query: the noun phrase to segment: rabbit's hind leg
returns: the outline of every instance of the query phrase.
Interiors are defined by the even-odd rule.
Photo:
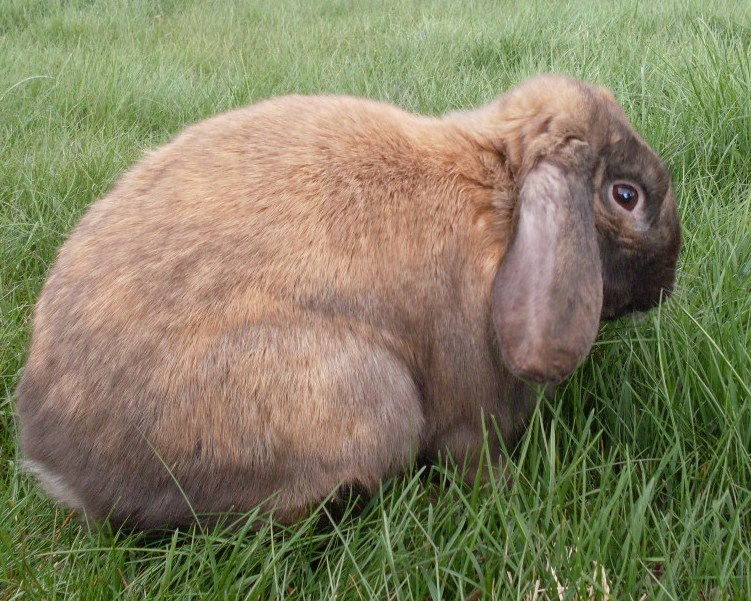
[[[359,330],[348,324],[337,325],[320,318],[301,319],[298,314],[295,319],[269,324],[251,324],[219,337],[201,362],[206,404],[192,407],[187,413],[201,413],[187,419],[169,419],[171,426],[180,428],[169,435],[170,440],[205,440],[204,456],[209,460],[198,470],[205,473],[200,491],[205,497],[200,509],[213,513],[229,506],[245,511],[272,498],[268,506],[279,521],[292,522],[343,485],[372,492],[384,478],[397,474],[415,458],[420,450],[424,420],[419,392],[407,365],[372,332]],[[189,433],[192,424],[197,424],[201,432]]]

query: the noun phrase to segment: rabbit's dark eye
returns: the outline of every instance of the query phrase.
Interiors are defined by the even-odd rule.
[[[635,208],[639,200],[639,191],[635,186],[625,183],[616,183],[611,187],[611,192],[613,200],[626,210],[631,211]]]

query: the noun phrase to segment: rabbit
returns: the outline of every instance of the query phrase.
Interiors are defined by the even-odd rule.
[[[187,526],[261,508],[276,521],[292,525],[343,486],[372,492],[420,458],[449,456],[472,472],[486,440],[495,458],[521,435],[536,403],[538,385],[560,383],[585,359],[603,321],[654,307],[672,291],[681,240],[678,214],[667,171],[654,151],[637,134],[608,90],[561,75],[531,78],[482,108],[435,117],[413,115],[388,104],[345,96],[284,96],[222,114],[188,127],[164,147],[148,154],[87,212],[59,253],[36,306],[29,356],[16,393],[22,455],[51,497],[97,521],[144,530]]]

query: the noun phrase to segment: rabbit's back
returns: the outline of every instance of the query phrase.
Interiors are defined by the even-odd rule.
[[[51,301],[57,280],[75,281],[81,299],[99,289],[102,303],[109,295],[121,310],[124,294],[131,293],[130,302],[158,300],[160,304],[199,309],[200,301],[223,301],[234,296],[238,286],[280,296],[298,291],[306,278],[321,288],[344,283],[338,268],[352,268],[351,276],[383,266],[384,260],[411,260],[430,251],[425,240],[435,213],[436,193],[451,180],[441,171],[444,158],[428,145],[425,134],[435,137],[430,123],[387,106],[345,98],[307,98],[289,97],[232,112],[190,127],[172,143],[150,155],[124,177],[109,195],[94,205],[63,248],[44,295]],[[336,281],[321,283],[320,276],[335,270]],[[406,249],[393,242],[398,239],[411,247]]]

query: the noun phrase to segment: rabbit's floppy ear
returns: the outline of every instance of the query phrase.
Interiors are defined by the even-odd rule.
[[[589,352],[597,333],[602,308],[603,286],[599,249],[596,236],[592,179],[566,170],[551,160],[542,159],[523,176],[519,191],[515,234],[495,277],[492,296],[494,325],[504,364],[517,377],[536,382],[558,382],[570,374]]]

